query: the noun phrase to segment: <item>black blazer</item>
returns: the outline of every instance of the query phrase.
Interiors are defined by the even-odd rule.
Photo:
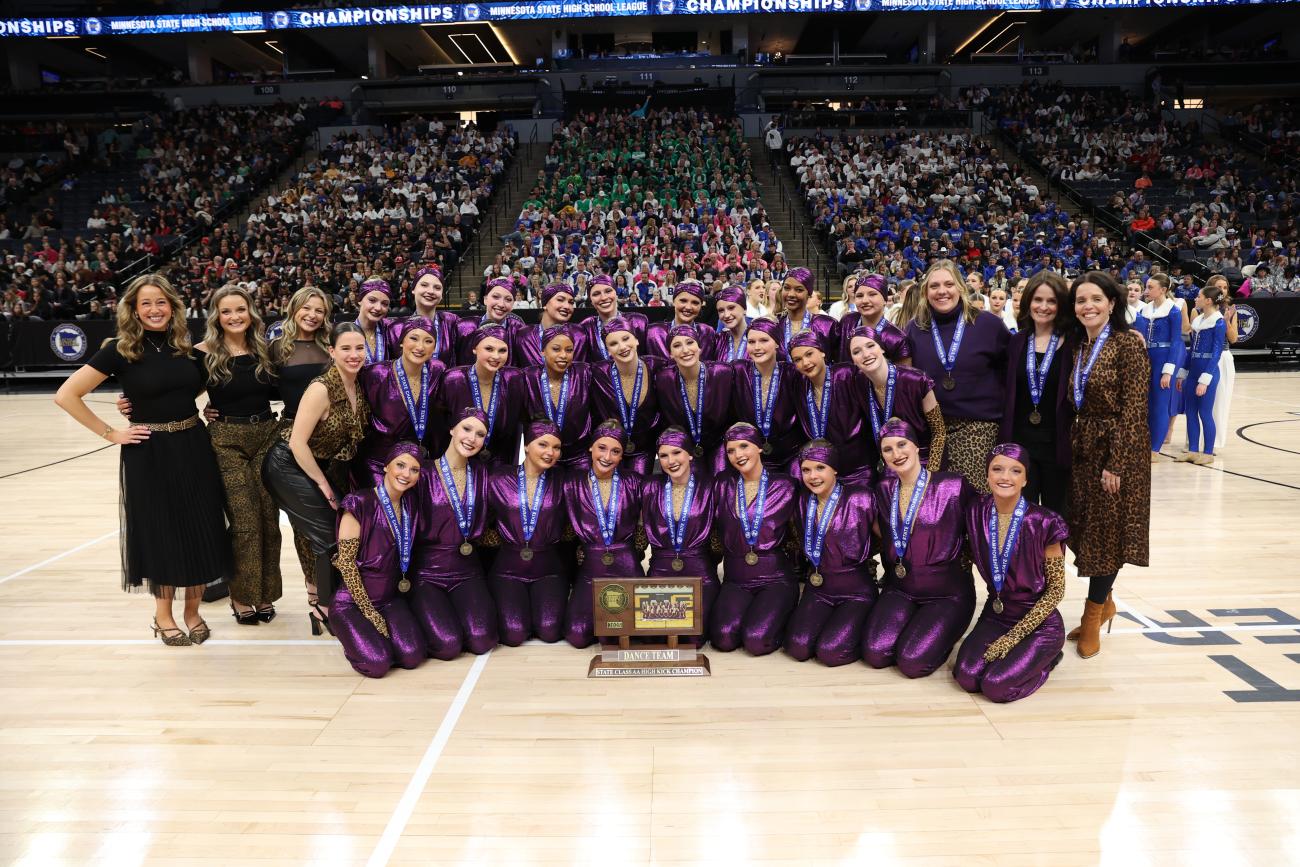
[[[1067,468],[1072,464],[1071,429],[1075,414],[1070,388],[1074,353],[1078,345],[1075,339],[1067,337],[1057,351],[1056,358],[1058,365],[1057,400],[1052,410],[1055,414],[1056,463]],[[1007,349],[1007,367],[1004,392],[1005,404],[999,436],[999,442],[1014,441],[1014,429],[1016,417],[1017,377],[1025,365],[1025,355],[1034,333],[1031,329],[1019,331],[1011,336]]]

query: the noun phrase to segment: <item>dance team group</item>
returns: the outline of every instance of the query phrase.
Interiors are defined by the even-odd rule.
[[[278,334],[268,339],[251,296],[234,284],[213,294],[204,341],[191,347],[183,305],[164,276],[145,275],[131,282],[119,307],[118,333],[62,386],[55,401],[82,424],[121,448],[122,554],[125,589],[147,586],[155,597],[154,633],[167,645],[202,644],[212,633],[198,611],[204,585],[226,578],[235,621],[250,626],[272,620],[281,589],[279,510],[288,514],[305,579],[313,634],[332,632],[355,670],[368,676],[536,639],[593,644],[592,580],[601,577],[702,575],[705,639],[719,651],[784,652],[834,666],[859,661],[922,678],[943,665],[962,636],[953,671],[961,687],[1005,703],[1033,694],[1060,660],[1068,636],[1085,659],[1100,651],[1100,627],[1116,614],[1110,591],[1122,564],[1147,565],[1150,473],[1149,396],[1167,373],[1168,341],[1147,339],[1161,325],[1130,317],[1125,290],[1104,272],[1083,273],[1070,284],[1053,272],[1036,273],[1024,290],[1014,334],[999,316],[979,310],[955,263],[936,261],[887,320],[884,278],[862,274],[853,290],[854,309],[839,320],[807,311],[813,276],[796,268],[783,283],[778,318],[747,318],[743,289],[727,287],[716,296],[717,329],[698,321],[706,299],[698,283],[677,285],[671,322],[619,311],[613,285],[599,277],[589,291],[595,315],[574,323],[574,290],[564,282],[545,287],[539,325],[514,317],[510,283],[491,281],[480,316],[440,311],[444,285],[434,265],[418,273],[413,316],[390,319],[391,290],[381,278],[364,283],[358,321],[331,325],[332,299],[312,286],[295,293]],[[1090,585],[1081,624],[1067,636],[1060,615],[1066,546]],[[118,377],[127,428],[105,424],[83,399],[110,376]],[[1224,342],[1217,335],[1193,346],[1186,368],[1202,398]],[[976,596],[972,565],[980,571],[989,595],[972,630]],[[1223,300],[1208,286],[1198,304],[1209,320]],[[172,614],[176,588],[185,588],[181,623]],[[207,391],[206,426],[194,407]]]

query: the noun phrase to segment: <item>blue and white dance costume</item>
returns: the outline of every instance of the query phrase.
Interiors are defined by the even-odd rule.
[[[1198,315],[1192,324],[1193,339],[1188,365],[1179,371],[1179,378],[1182,382],[1183,405],[1186,418],[1189,451],[1213,455],[1215,446],[1216,428],[1213,412],[1214,401],[1220,378],[1220,358],[1226,344],[1226,324],[1218,310],[1206,315]],[[1197,397],[1196,387],[1199,383],[1207,386],[1205,394]],[[1204,448],[1198,447],[1203,434]]]
[[[1181,329],[1183,320],[1181,310],[1174,302],[1167,298],[1158,305],[1144,304],[1133,326],[1145,337],[1150,365],[1151,382],[1148,399],[1148,417],[1151,451],[1160,451],[1174,416],[1179,412],[1179,396],[1174,385],[1175,375],[1184,361],[1184,346]],[[1169,388],[1161,388],[1161,380],[1166,375],[1171,376]]]

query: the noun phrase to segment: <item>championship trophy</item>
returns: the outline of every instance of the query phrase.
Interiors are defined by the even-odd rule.
[[[593,585],[594,632],[601,642],[602,651],[590,663],[588,677],[706,676],[710,674],[709,660],[698,651],[705,629],[701,616],[702,600],[701,577],[675,577],[668,578],[595,578]]]

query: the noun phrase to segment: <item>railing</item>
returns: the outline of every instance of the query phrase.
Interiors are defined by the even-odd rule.
[[[811,269],[818,277],[818,282],[825,281],[826,286],[822,293],[823,300],[828,306],[831,302],[837,276],[819,247],[818,239],[810,234],[807,224],[808,219],[803,199],[790,191],[785,175],[785,163],[781,158],[771,165],[772,176],[775,183],[777,197],[776,206],[798,236],[793,239],[782,239],[782,246],[787,262],[794,258],[788,241],[795,240],[798,246],[799,260],[809,264]]]

